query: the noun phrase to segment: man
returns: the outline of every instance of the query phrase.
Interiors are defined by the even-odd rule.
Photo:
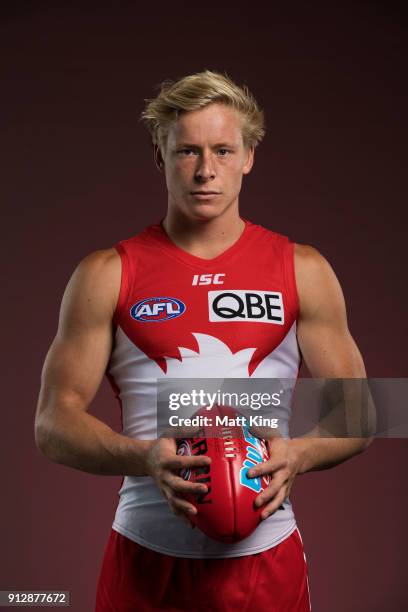
[[[98,586],[96,610],[215,610],[256,609],[303,611],[310,610],[306,567],[302,545],[288,496],[296,475],[333,466],[364,450],[369,439],[275,438],[269,441],[271,460],[247,473],[249,477],[270,474],[270,486],[258,496],[257,505],[264,505],[261,524],[250,537],[231,545],[213,541],[197,529],[191,530],[187,517],[198,511],[182,494],[208,492],[205,484],[191,484],[179,477],[179,469],[209,465],[209,457],[177,457],[175,441],[169,438],[156,439],[156,380],[167,377],[296,378],[302,355],[313,377],[364,378],[363,360],[349,332],[341,288],[327,261],[312,247],[292,244],[287,238],[240,218],[238,205],[242,179],[252,169],[255,148],[264,135],[263,115],[251,93],[218,73],[207,71],[164,84],[157,98],[149,102],[143,116],[152,136],[157,167],[165,174],[169,203],[164,221],[111,249],[95,252],[82,261],[71,278],[63,298],[59,328],[45,362],[35,428],[38,447],[53,461],[98,474],[124,475],[117,513],[105,554]],[[87,411],[106,370],[122,405],[123,433],[116,433]],[[266,305],[255,318],[249,316],[250,301],[238,317],[225,317],[215,301],[215,289],[237,299],[255,290],[258,305],[272,292],[280,297],[276,316],[269,316]]]

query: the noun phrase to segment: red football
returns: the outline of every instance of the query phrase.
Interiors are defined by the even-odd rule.
[[[185,480],[207,484],[208,493],[197,495],[188,495],[184,497],[197,508],[197,514],[191,517],[191,521],[207,535],[214,539],[229,543],[238,541],[250,535],[259,524],[262,508],[254,507],[254,500],[269,483],[269,477],[255,478],[247,478],[247,470],[270,458],[265,442],[251,435],[246,425],[237,425],[237,412],[233,408],[215,405],[207,415],[211,415],[211,425],[201,427],[194,437],[178,440],[178,455],[205,455],[211,457],[211,464],[202,468],[182,470],[181,475]],[[197,414],[205,414],[205,410],[201,409]]]

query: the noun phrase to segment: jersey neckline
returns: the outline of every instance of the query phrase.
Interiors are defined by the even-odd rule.
[[[149,232],[161,245],[164,248],[178,258],[188,264],[198,265],[202,267],[210,267],[223,262],[230,257],[239,249],[243,247],[247,242],[251,233],[249,228],[254,225],[248,220],[240,217],[245,224],[242,232],[235,242],[229,247],[215,257],[210,259],[200,257],[192,254],[175,244],[166,232],[162,225],[163,219],[158,223],[147,228]]]

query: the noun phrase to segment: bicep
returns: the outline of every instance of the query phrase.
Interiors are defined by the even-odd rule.
[[[318,324],[318,322],[312,322],[300,321],[298,327],[298,340],[301,353],[312,376],[324,378],[365,378],[365,372],[363,359],[357,346],[348,329],[339,329],[335,326]]]
[[[42,382],[38,408],[38,414],[47,409],[54,409],[60,404],[86,409],[96,393],[107,366],[112,348],[112,317],[120,284],[120,264],[114,254],[110,251],[96,253],[85,259],[79,266],[69,282],[62,301],[58,331],[45,360],[42,375]]]
[[[55,407],[60,403],[86,409],[92,400],[98,388],[104,374],[109,357],[111,345],[110,331],[106,328],[93,328],[75,336],[71,335],[63,336],[58,333],[51,346],[46,358],[43,368],[39,407],[39,411],[48,407]]]
[[[300,308],[298,324],[298,340],[300,349],[307,366],[312,376],[326,378],[365,378],[365,371],[363,360],[356,344],[352,337],[348,328],[346,310],[343,294],[339,283],[332,269],[326,260],[314,249],[297,245],[295,257],[296,280],[298,288]]]

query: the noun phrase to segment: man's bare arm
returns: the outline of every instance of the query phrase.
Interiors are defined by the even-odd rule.
[[[366,378],[365,370],[362,358],[348,329],[345,305],[341,288],[333,271],[326,260],[312,247],[296,245],[295,258],[296,276],[300,307],[297,331],[299,345],[304,359],[313,377],[322,378]],[[269,474],[271,478],[270,484],[257,498],[255,503],[259,506],[266,505],[261,514],[263,519],[274,513],[290,493],[294,481],[297,475],[313,470],[320,470],[334,466],[363,451],[372,440],[368,438],[318,438],[319,433],[318,428],[308,436],[288,440],[277,437],[268,440],[271,459],[247,472],[252,477]]]
[[[119,257],[114,249],[91,254],[81,262],[69,282],[62,301],[58,331],[46,358],[42,374],[42,382],[35,422],[36,443],[40,450],[52,460],[85,471],[100,474],[130,474],[137,475],[143,472],[142,461],[148,442],[135,441],[115,432],[107,425],[86,411],[96,393],[106,369],[112,346],[112,318],[119,292],[121,270]]]
[[[296,275],[300,305],[300,314],[298,324],[298,338],[300,349],[311,374],[315,377],[352,379],[366,377],[365,367],[360,353],[348,329],[346,310],[343,294],[339,283],[332,269],[326,260],[312,247],[296,245],[295,258]],[[308,437],[292,440],[291,444],[296,448],[301,460],[299,472],[303,473],[312,470],[329,468],[364,450],[371,443],[371,438],[329,438]]]
[[[41,388],[35,422],[35,435],[38,448],[52,461],[95,474],[141,476],[151,476],[175,514],[196,513],[196,508],[182,497],[183,493],[207,493],[206,485],[186,482],[178,475],[180,469],[207,465],[211,460],[207,457],[182,457],[177,455],[175,441],[171,439],[149,440],[137,440],[113,431],[108,425],[87,412],[99,386],[108,364],[112,348],[112,320],[119,293],[121,270],[121,262],[114,249],[94,253],[81,262],[68,284],[62,303],[58,332],[52,344],[44,364]]]

